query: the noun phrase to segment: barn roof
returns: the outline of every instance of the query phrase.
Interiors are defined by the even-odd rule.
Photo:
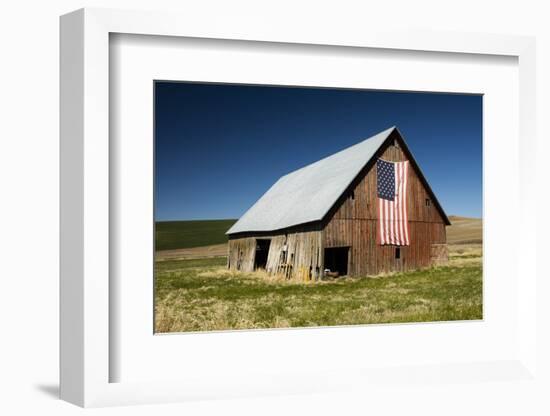
[[[404,144],[403,140],[396,127],[394,126],[343,150],[281,177],[225,234],[233,234],[247,232],[261,232],[278,230],[306,223],[322,220],[329,211],[365,166],[375,155],[384,142],[395,132]],[[404,149],[408,154],[410,160],[423,181],[446,222],[447,218],[436,198],[405,144]]]

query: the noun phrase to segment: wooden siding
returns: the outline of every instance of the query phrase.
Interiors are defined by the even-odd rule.
[[[400,247],[400,258],[396,259],[396,246],[381,246],[376,243],[378,209],[377,205],[376,166],[372,164],[363,175],[359,177],[346,193],[342,196],[327,219],[323,231],[323,239],[324,247],[351,247],[348,262],[348,275],[375,275],[383,272],[411,270],[430,266],[435,263],[442,264],[446,261],[446,251],[440,247],[446,244],[445,220],[435,206],[422,182],[413,168],[408,170],[408,183],[407,206],[408,211],[410,246]],[[403,161],[408,160],[401,149],[390,141],[386,146],[382,147],[377,157],[390,161]],[[426,205],[427,198],[431,202]],[[438,245],[437,251],[433,246]]]
[[[322,232],[318,228],[305,226],[291,231],[268,234],[262,233],[233,237],[229,239],[228,267],[233,270],[240,270],[246,272],[254,271],[254,259],[257,239],[270,239],[270,244],[266,268],[267,273],[282,275],[288,278],[294,278],[302,280],[317,279],[321,275],[323,265]]]
[[[432,266],[432,244],[445,244],[445,225],[441,223],[410,222],[409,227],[410,245],[400,247],[400,259],[395,258],[396,246],[379,246],[376,241],[376,232],[377,220],[352,220],[333,219],[324,230],[324,241],[325,247],[350,247],[350,252],[348,264],[348,274],[355,276],[368,275],[375,275],[383,272],[412,270]],[[439,259],[437,264],[442,264],[443,260]]]

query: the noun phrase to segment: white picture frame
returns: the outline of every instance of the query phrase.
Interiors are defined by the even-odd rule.
[[[333,31],[328,28],[309,28],[306,33],[299,27],[281,27],[257,21],[230,22],[220,19],[207,27],[188,16],[174,14],[96,9],[83,9],[61,17],[61,352],[61,398],[84,407],[191,400],[199,398],[238,397],[267,394],[304,393],[359,388],[366,385],[410,383],[411,369],[367,368],[329,370],[331,377],[340,381],[327,386],[316,373],[293,373],[285,369],[262,380],[240,380],[231,373],[219,374],[215,382],[211,378],[194,376],[175,381],[112,382],[111,365],[119,359],[110,347],[110,310],[114,308],[109,277],[113,266],[109,251],[112,220],[110,213],[110,172],[113,168],[109,144],[109,100],[110,88],[109,65],[109,36],[115,33],[121,34],[263,42],[395,50],[423,51],[458,54],[503,55],[517,58],[519,69],[519,169],[518,186],[520,223],[518,227],[518,268],[522,273],[517,292],[517,353],[505,360],[462,363],[443,362],[438,365],[418,363],[413,375],[434,390],[433,381],[479,383],[488,374],[499,374],[508,382],[537,381],[536,339],[536,283],[537,277],[535,250],[522,249],[527,241],[536,241],[536,216],[525,214],[536,197],[534,178],[535,167],[526,150],[535,145],[535,43],[533,38],[502,35],[365,30]]]

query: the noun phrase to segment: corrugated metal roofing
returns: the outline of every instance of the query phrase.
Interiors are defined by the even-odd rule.
[[[281,177],[225,234],[232,234],[244,232],[272,231],[322,219],[362,169],[370,160],[396,127],[392,127],[357,144]]]

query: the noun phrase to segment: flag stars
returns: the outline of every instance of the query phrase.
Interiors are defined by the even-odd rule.
[[[377,187],[378,197],[389,200],[394,200],[396,195],[395,178],[395,168],[394,163],[378,159],[377,162]]]

